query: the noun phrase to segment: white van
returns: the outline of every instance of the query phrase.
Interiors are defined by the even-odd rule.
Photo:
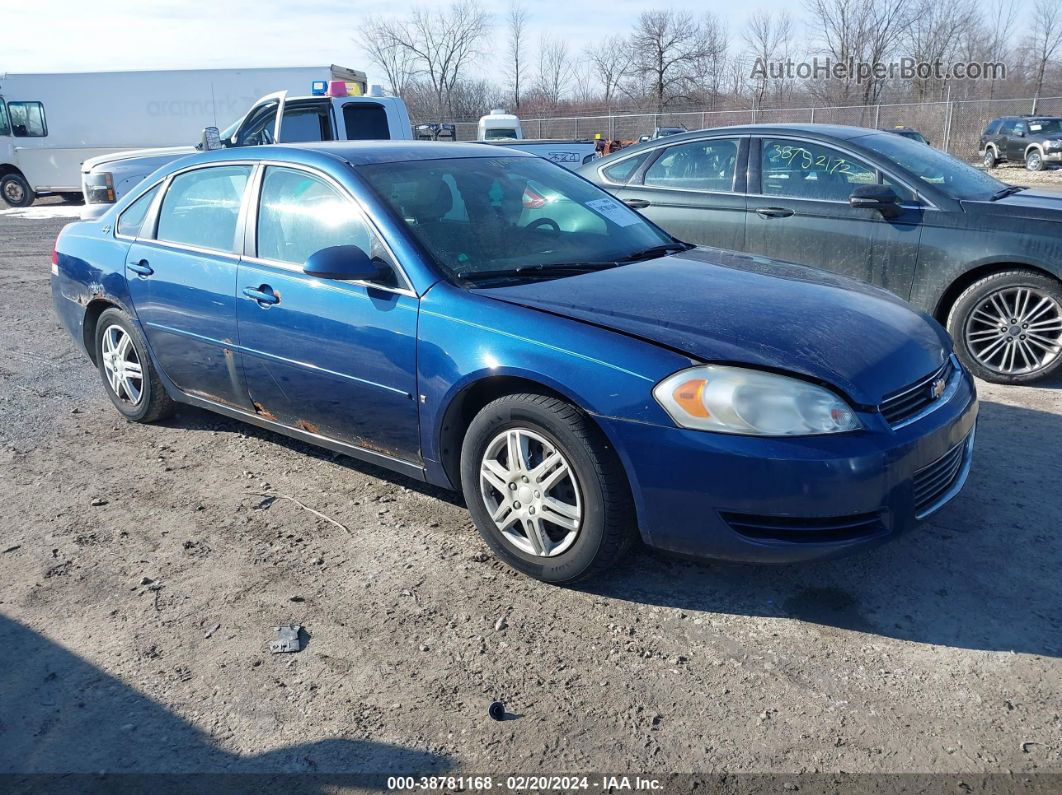
[[[0,74],[0,199],[13,206],[29,206],[38,195],[61,194],[73,200],[81,197],[81,167],[84,160],[122,150],[185,145],[198,139],[203,127],[224,125],[244,111],[258,97],[281,88],[300,93],[314,81],[345,80],[366,93],[365,73],[333,65],[286,68],[220,69],[43,74]]]
[[[488,114],[481,117],[478,122],[477,141],[512,140],[522,140],[524,136],[519,118],[515,115],[506,113],[504,109],[493,109]]]

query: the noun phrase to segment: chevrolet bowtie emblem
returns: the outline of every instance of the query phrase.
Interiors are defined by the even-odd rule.
[[[933,381],[930,388],[932,399],[939,399],[945,391],[946,386],[946,382],[944,378],[940,378]]]

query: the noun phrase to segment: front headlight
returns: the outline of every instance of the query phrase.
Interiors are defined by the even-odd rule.
[[[90,204],[107,203],[114,203],[116,199],[113,184],[113,175],[109,172],[90,172],[83,177],[83,191],[86,203]]]
[[[681,371],[660,382],[653,390],[654,397],[680,427],[726,433],[770,436],[813,435],[850,431],[863,427],[853,410],[838,396],[826,389],[798,379],[756,370],[730,366],[706,365]]]

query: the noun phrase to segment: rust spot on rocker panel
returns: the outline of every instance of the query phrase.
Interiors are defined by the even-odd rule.
[[[253,404],[255,412],[262,417],[272,421],[276,421],[276,417],[270,412],[259,402],[254,402]]]
[[[316,425],[305,420],[299,419],[296,424],[299,428],[307,432],[315,435],[319,434],[319,427]]]

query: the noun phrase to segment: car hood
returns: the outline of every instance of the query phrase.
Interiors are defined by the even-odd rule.
[[[475,289],[478,294],[586,322],[663,345],[701,361],[740,364],[793,373],[833,386],[853,401],[868,407],[878,404],[882,397],[931,373],[941,365],[951,350],[948,335],[933,319],[887,292],[821,271],[772,260],[701,247],[679,254],[578,276],[512,286]]]
[[[181,156],[195,153],[198,150],[191,146],[155,148],[122,151],[98,156],[85,160],[82,165],[82,171],[86,173],[99,166],[112,165],[120,162],[136,160],[138,163],[153,170]]]
[[[1062,193],[1041,192],[1034,189],[1019,192],[995,201],[980,201],[964,200],[962,204],[967,213],[1004,214],[1011,218],[1023,218],[1031,220],[1045,220],[1058,221],[1062,220]]]

